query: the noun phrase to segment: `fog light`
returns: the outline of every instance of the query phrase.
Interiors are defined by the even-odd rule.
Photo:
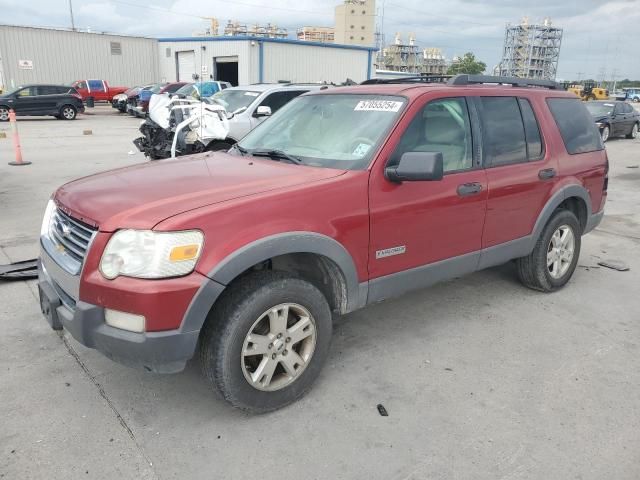
[[[105,323],[113,327],[134,332],[144,332],[145,328],[145,317],[141,315],[132,314],[109,309],[105,309]]]

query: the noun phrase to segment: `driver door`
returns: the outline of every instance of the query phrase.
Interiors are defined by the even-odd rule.
[[[426,99],[416,102],[400,124],[399,131],[403,132],[392,146],[384,149],[373,168],[370,183],[370,238],[369,267],[370,279],[376,279],[370,285],[370,301],[401,293],[403,288],[425,286],[435,281],[475,270],[478,263],[487,199],[487,177],[480,164],[479,148],[474,149],[475,132],[471,121],[472,106],[465,97],[434,98],[430,93]],[[444,178],[438,181],[409,181],[394,183],[384,177],[385,166],[396,164],[404,152],[423,151],[442,152],[444,162]]]

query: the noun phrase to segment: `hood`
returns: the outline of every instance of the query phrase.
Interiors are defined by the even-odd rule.
[[[122,228],[150,229],[163,220],[181,213],[201,207],[270,191],[322,180],[342,175],[346,171],[288,164],[267,159],[234,156],[224,153],[208,153],[170,160],[162,160],[105,172],[73,181],[59,188],[54,196],[58,206],[74,217],[107,232]]]
[[[610,116],[608,115],[599,115],[593,114],[592,117],[595,123],[606,121],[610,119]]]

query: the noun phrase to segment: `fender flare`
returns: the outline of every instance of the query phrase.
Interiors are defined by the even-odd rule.
[[[543,208],[532,230],[530,246],[530,251],[534,249],[535,244],[542,232],[542,231],[554,212],[562,202],[569,198],[576,197],[582,199],[586,205],[587,215],[587,223],[592,214],[591,200],[588,192],[582,185],[572,184],[561,188],[549,199]]]
[[[193,298],[185,315],[180,329],[185,332],[201,329],[207,315],[222,292],[236,277],[254,265],[280,255],[296,253],[309,253],[323,256],[334,262],[343,274],[346,290],[346,312],[351,311],[364,305],[367,293],[360,285],[355,264],[351,256],[344,246],[332,238],[322,234],[311,232],[297,231],[278,234],[259,239],[240,248],[219,262],[206,276],[205,281]]]

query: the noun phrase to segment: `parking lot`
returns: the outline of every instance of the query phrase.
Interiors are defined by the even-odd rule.
[[[604,222],[583,240],[579,267],[567,287],[554,294],[541,294],[520,286],[511,263],[375,305],[337,319],[330,359],[311,392],[292,406],[264,416],[250,416],[236,411],[214,396],[194,359],[182,374],[162,376],[126,368],[50,329],[40,313],[35,281],[0,283],[0,372],[0,479],[138,478],[143,479],[382,479],[387,480],[460,479],[640,479],[640,172],[640,141],[621,138],[606,142],[611,168],[608,200]],[[38,255],[38,237],[43,210],[54,188],[76,177],[146,161],[132,144],[141,120],[117,114],[110,107],[100,106],[70,122],[46,118],[18,119],[24,157],[33,164],[18,168],[6,164],[14,158],[8,123],[0,124],[8,138],[0,138],[0,264],[32,258]],[[622,272],[596,265],[603,259],[623,261],[631,270]],[[382,417],[375,406],[383,404],[390,416]]]

